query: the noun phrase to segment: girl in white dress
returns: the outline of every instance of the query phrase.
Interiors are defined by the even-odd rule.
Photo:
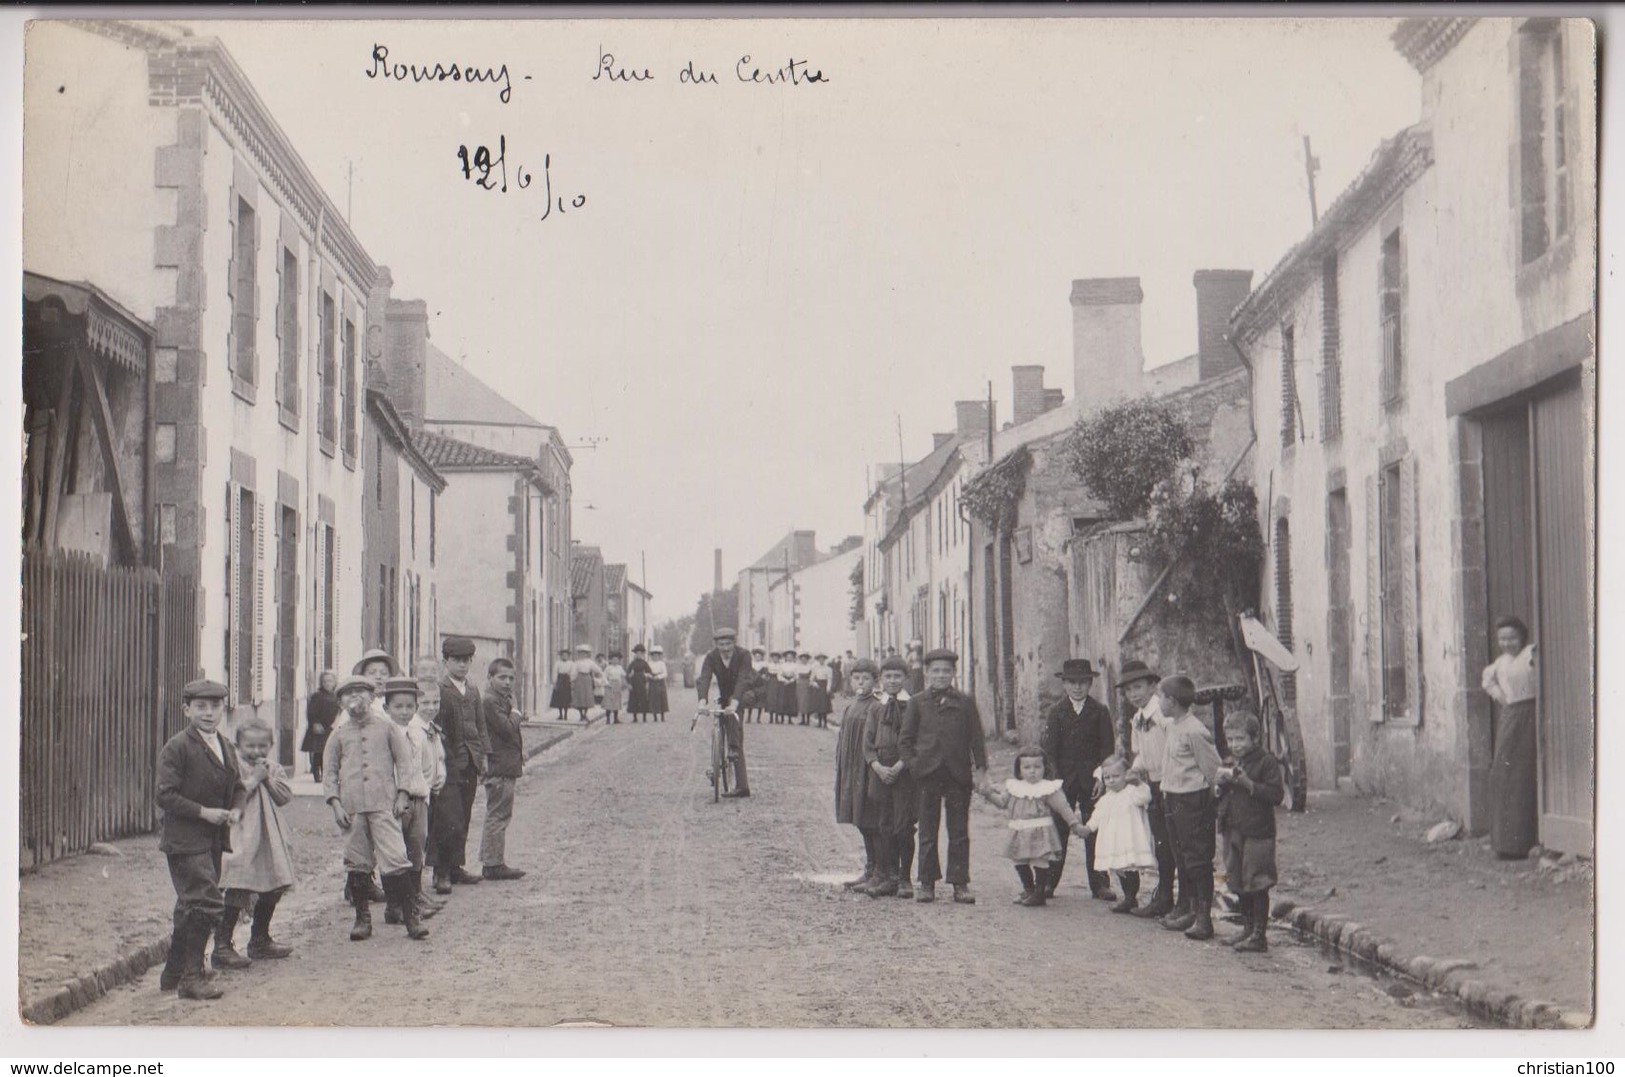
[[[1106,790],[1095,802],[1092,814],[1083,829],[1096,835],[1095,854],[1096,870],[1115,872],[1124,897],[1110,909],[1115,913],[1128,913],[1137,907],[1140,870],[1156,868],[1155,847],[1149,821],[1150,789],[1132,772],[1126,758],[1114,754],[1097,772]]]
[[[1068,804],[1063,793],[1061,779],[1045,779],[1045,757],[1039,748],[1026,748],[1018,753],[1014,762],[1015,777],[1006,781],[1002,789],[989,786],[977,791],[988,801],[1007,810],[1009,833],[1005,856],[1013,861],[1024,890],[1014,903],[1029,907],[1046,905],[1045,893],[1051,865],[1060,858],[1062,847],[1054,818],[1059,815],[1079,837],[1085,833],[1080,817]]]

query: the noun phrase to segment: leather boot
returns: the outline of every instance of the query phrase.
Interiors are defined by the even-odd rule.
[[[1251,894],[1243,894],[1241,898],[1241,905],[1242,925],[1239,932],[1222,940],[1225,944],[1235,948],[1250,939],[1254,933],[1255,927]]]
[[[178,997],[196,1000],[213,1000],[222,997],[224,992],[220,986],[207,978],[204,968],[204,955],[214,928],[211,917],[201,913],[193,912],[188,914],[184,930],[185,934],[182,971],[177,988]]]
[[[483,881],[481,876],[472,874],[466,871],[459,865],[449,871],[449,878],[452,883],[458,885],[476,885]]]
[[[430,896],[424,889],[422,883],[423,874],[421,869],[414,871],[414,880],[413,887],[414,895],[419,911],[419,918],[425,920],[431,918],[443,908],[443,904]]]
[[[260,894],[254,909],[250,940],[247,950],[248,956],[254,960],[287,958],[292,952],[292,947],[275,942],[271,937],[269,925],[281,894]]]
[[[234,907],[228,906],[224,910],[218,923],[213,930],[214,945],[211,962],[216,969],[241,969],[252,966],[252,960],[238,952],[234,946],[233,937],[240,911]]]
[[[1237,952],[1268,952],[1267,931],[1269,919],[1269,903],[1268,890],[1248,895],[1252,901],[1252,918],[1253,930],[1249,936],[1236,942],[1233,947]]]
[[[1110,912],[1124,914],[1134,911],[1138,904],[1139,876],[1137,872],[1126,872],[1120,872],[1120,879],[1122,884],[1123,896],[1121,900],[1111,906]]]
[[[366,876],[367,891],[370,901],[375,903],[387,901],[387,895],[379,884],[377,878],[373,873]]]
[[[899,882],[895,874],[887,873],[881,875],[869,885],[862,888],[855,888],[857,892],[861,892],[872,898],[877,898],[894,896],[898,893]]]
[[[385,925],[398,925],[402,923],[402,914],[397,900],[393,897],[388,896],[389,890],[386,877],[386,899],[384,921]]]
[[[1215,935],[1211,918],[1211,909],[1213,897],[1213,882],[1210,874],[1198,881],[1196,893],[1193,897],[1193,905],[1194,919],[1192,924],[1184,933],[1187,938],[1197,941],[1209,940]]]
[[[355,921],[350,933],[350,941],[362,941],[372,938],[372,921],[370,912],[369,883],[370,876],[364,873],[351,873],[351,882],[352,902],[355,908]]]
[[[408,869],[383,877],[384,886],[405,925],[408,937],[414,940],[420,940],[429,936],[429,929],[421,923],[416,903],[413,899],[411,884],[412,876]]]
[[[444,868],[436,867],[433,871],[433,883],[435,893],[439,895],[451,895],[453,889],[449,874]]]
[[[1167,914],[1159,922],[1162,926],[1171,930],[1183,931],[1193,924],[1195,918],[1192,909],[1192,885],[1187,881],[1181,881],[1179,888],[1178,899]]]
[[[177,989],[185,962],[186,934],[184,914],[177,913],[174,918],[171,941],[165,964],[159,977],[159,988],[161,992],[172,992]]]
[[[1033,889],[1024,895],[1020,903],[1027,907],[1042,907],[1046,905],[1050,895],[1050,869],[1039,867],[1033,867],[1034,884]]]

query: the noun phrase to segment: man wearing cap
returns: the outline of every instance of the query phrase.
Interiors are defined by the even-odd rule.
[[[177,990],[181,998],[205,1000],[219,999],[224,992],[204,972],[204,953],[226,906],[219,887],[222,853],[231,849],[230,830],[247,799],[233,744],[219,733],[227,694],[227,686],[207,679],[189,682],[182,691],[182,709],[189,726],[166,741],[157,761],[156,802],[161,812],[159,848],[166,856],[177,897],[169,955],[160,978],[160,990]]]
[[[1163,766],[1168,720],[1161,711],[1157,687],[1161,677],[1142,661],[1135,659],[1124,663],[1119,674],[1119,686],[1127,702],[1124,710],[1130,712],[1126,724],[1133,769],[1145,779],[1151,792],[1148,814],[1154,845],[1158,876],[1156,893],[1150,904],[1131,911],[1133,916],[1157,920],[1175,910],[1174,887],[1177,873],[1175,857],[1170,843],[1162,787]],[[1181,913],[1189,904],[1189,895],[1181,892]]]
[[[969,889],[969,806],[973,788],[984,780],[987,763],[982,722],[974,700],[951,686],[958,657],[952,650],[936,649],[924,655],[925,691],[909,700],[898,749],[905,770],[913,774],[919,789],[918,830],[918,902],[935,901],[935,882],[942,877],[938,849],[938,832],[945,814],[948,834],[947,879],[953,889],[953,901],[964,904],[976,903]]]
[[[1045,713],[1040,743],[1052,775],[1063,782],[1063,795],[1087,822],[1092,811],[1096,769],[1115,752],[1115,729],[1110,711],[1089,694],[1096,674],[1089,660],[1068,658],[1060,672],[1066,695]],[[1097,899],[1114,900],[1107,873],[1094,871],[1095,836],[1091,832],[1085,839],[1085,861],[1091,895]],[[1069,832],[1065,825],[1056,827],[1061,833],[1062,852],[1051,868],[1045,897],[1052,897],[1066,862]]]
[[[431,811],[438,836],[433,863],[436,893],[449,895],[452,884],[471,885],[481,882],[481,876],[464,871],[466,843],[475,795],[485,771],[490,748],[479,692],[467,679],[475,648],[473,641],[461,636],[448,637],[441,646],[445,672],[440,682],[441,700],[436,720],[445,742],[447,778],[443,795],[446,811],[437,803]]]
[[[720,717],[734,758],[735,778],[734,788],[724,795],[731,797],[746,797],[750,796],[743,743],[743,731],[739,711],[742,706],[741,695],[750,684],[752,668],[749,655],[736,645],[736,630],[724,627],[713,632],[714,648],[705,658],[697,681],[698,695],[702,706],[708,700],[713,679],[716,683],[718,700],[724,710],[734,711],[733,715],[725,714]]]

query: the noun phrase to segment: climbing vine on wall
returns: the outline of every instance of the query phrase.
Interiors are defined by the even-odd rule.
[[[860,556],[849,576],[849,595],[850,599],[849,610],[849,624],[855,627],[862,623],[864,618],[863,605],[864,598],[865,566],[863,560]]]
[[[998,529],[1013,526],[1017,506],[1025,491],[1026,480],[1032,463],[1031,453],[1026,446],[1021,446],[998,461],[965,484],[961,492],[961,502],[972,516],[990,528]]]
[[[1062,451],[1091,494],[1107,508],[1114,519],[1129,520],[1146,515],[1155,488],[1174,479],[1196,449],[1185,420],[1174,406],[1148,398],[1142,398],[1111,405],[1092,417],[1079,420]]]

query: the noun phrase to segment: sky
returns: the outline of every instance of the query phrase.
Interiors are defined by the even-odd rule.
[[[1389,44],[1394,19],[1071,19],[190,22],[223,41],[375,261],[391,268],[397,297],[427,300],[434,344],[560,433],[574,450],[575,536],[646,572],[658,619],[691,612],[722,548],[726,585],[790,529],[816,529],[821,547],[860,532],[869,471],[904,452],[912,461],[930,451],[932,432],[952,430],[954,400],[985,397],[990,379],[1002,423],[1009,415],[1011,365],[1043,364],[1047,382],[1073,397],[1070,288],[1076,277],[1140,276],[1144,290],[1142,345],[1151,366],[1195,352],[1195,269],[1251,268],[1256,284],[1310,226],[1302,137],[1313,139],[1321,209],[1362,169],[1380,141],[1420,118],[1420,79]],[[376,46],[394,63],[501,69],[505,82],[412,82],[381,76]],[[462,171],[459,148],[497,147],[505,144],[508,192],[482,189]],[[792,83],[741,82],[754,69],[776,72],[797,59]],[[611,80],[607,71],[650,73],[648,81]],[[688,65],[716,83],[683,81]]]

